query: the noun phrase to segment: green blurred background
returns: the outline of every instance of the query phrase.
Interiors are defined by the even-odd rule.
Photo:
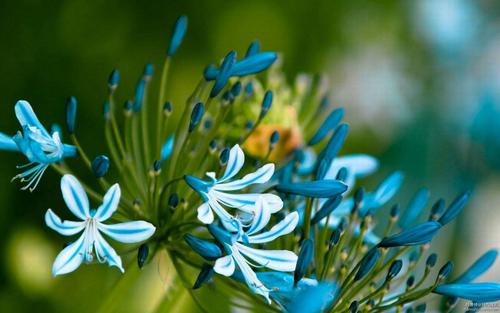
[[[217,61],[232,48],[242,54],[252,39],[259,39],[264,50],[274,50],[283,53],[285,70],[291,82],[299,72],[323,73],[330,77],[329,86],[333,105],[345,107],[352,131],[344,152],[365,152],[377,156],[382,162],[381,171],[366,183],[371,186],[390,171],[400,169],[406,173],[407,180],[399,198],[404,206],[414,190],[423,185],[431,189],[433,201],[441,195],[449,199],[464,188],[473,188],[474,196],[466,214],[437,241],[440,254],[454,256],[459,269],[490,247],[499,247],[500,233],[496,226],[500,218],[499,208],[500,168],[500,3],[496,1],[435,0],[409,1],[224,1],[220,0],[202,1],[4,1],[0,2],[0,24],[1,130],[10,134],[19,129],[12,110],[16,101],[24,98],[32,104],[42,121],[64,123],[64,100],[72,94],[79,100],[78,129],[80,140],[92,156],[102,152],[102,104],[106,96],[107,75],[115,67],[121,72],[120,96],[125,100],[133,95],[133,87],[145,63],[152,62],[159,68],[166,50],[171,25],[179,14],[186,14],[189,19],[188,34],[173,62],[170,98],[179,104],[194,87],[206,64]],[[19,192],[17,184],[8,182],[16,173],[15,166],[24,163],[22,156],[0,153],[0,228],[3,234],[0,238],[0,312],[91,312],[120,275],[117,270],[102,266],[84,266],[69,276],[54,278],[50,276],[51,263],[64,241],[44,226],[43,215],[47,207],[62,208],[57,174],[48,171],[35,193]],[[144,287],[143,292],[161,293],[155,284]],[[494,269],[488,279],[500,280],[500,271]]]

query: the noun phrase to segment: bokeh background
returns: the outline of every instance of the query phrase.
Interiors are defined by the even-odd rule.
[[[500,1],[490,0],[350,1],[294,1],[284,0],[222,1],[91,1],[83,0],[61,1],[1,1],[0,6],[0,129],[11,134],[18,128],[12,108],[18,99],[25,99],[34,105],[42,121],[64,121],[64,102],[72,94],[79,100],[78,125],[80,141],[94,155],[102,149],[102,104],[106,96],[107,74],[115,67],[121,71],[121,94],[132,98],[134,85],[146,61],[160,65],[164,57],[171,25],[179,14],[186,14],[189,19],[188,35],[176,56],[172,71],[173,84],[169,94],[174,101],[180,102],[196,84],[205,65],[218,60],[233,48],[243,54],[251,39],[259,39],[264,49],[283,52],[284,69],[291,83],[298,72],[323,73],[328,76],[333,105],[345,107],[351,130],[345,152],[361,152],[373,154],[382,161],[381,171],[365,182],[370,187],[392,170],[403,170],[406,175],[406,182],[398,198],[404,206],[414,191],[423,185],[431,190],[433,201],[442,196],[449,200],[457,193],[468,188],[473,189],[473,198],[461,218],[440,235],[433,249],[439,251],[442,262],[448,256],[456,260],[457,269],[462,269],[476,257],[491,247],[500,247],[500,67]],[[15,166],[25,162],[20,155],[0,153],[0,312],[92,312],[120,274],[103,266],[88,266],[67,277],[52,278],[50,274],[51,263],[63,243],[62,238],[44,227],[43,214],[48,207],[62,208],[57,174],[49,171],[35,193],[19,192],[17,184],[8,182],[16,173]],[[500,263],[484,278],[500,281]],[[158,293],[153,284],[142,289],[150,293]],[[154,305],[145,298],[142,309]]]

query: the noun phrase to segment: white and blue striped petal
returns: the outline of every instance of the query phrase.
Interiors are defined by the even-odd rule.
[[[103,199],[103,203],[97,210],[94,216],[97,220],[101,222],[106,220],[110,218],[117,209],[118,207],[121,195],[121,191],[118,184],[114,184],[106,193]]]
[[[55,276],[64,274],[69,273],[75,270],[80,266],[84,259],[84,251],[85,247],[84,243],[85,239],[85,233],[80,236],[78,240],[69,245],[60,252],[56,258],[53,265],[52,270],[52,274]]]
[[[26,100],[21,100],[16,103],[15,108],[15,113],[18,120],[22,127],[35,127],[41,131],[44,136],[50,137],[48,132],[38,119],[31,106]]]
[[[153,235],[155,231],[155,227],[151,224],[147,222],[143,221],[131,221],[111,225],[107,225],[100,223],[98,225],[98,229],[109,237],[117,241],[124,243],[135,243],[143,241],[147,239]]]
[[[240,252],[247,257],[253,260],[259,264],[266,267],[274,270],[281,271],[289,272],[294,271],[296,266],[297,260],[297,255],[290,251],[286,250],[272,250],[254,249],[239,243],[234,244]]]
[[[67,174],[62,177],[60,185],[65,202],[68,207],[73,214],[80,219],[84,220],[90,217],[89,208],[89,201],[84,189],[75,177]]]
[[[274,172],[274,164],[270,163],[263,166],[256,171],[252,173],[246,175],[241,179],[226,183],[218,183],[212,188],[220,191],[228,191],[239,190],[247,187],[254,184],[259,184],[267,182],[272,176]]]
[[[77,222],[71,221],[63,221],[50,209],[48,209],[45,215],[45,221],[48,227],[65,236],[71,236],[77,234],[85,228],[85,222],[81,221]]]
[[[214,271],[219,274],[229,277],[230,276],[234,273],[235,269],[235,263],[233,258],[232,255],[227,255],[216,260],[214,267]]]
[[[123,274],[124,272],[123,268],[122,263],[120,256],[116,252],[106,241],[99,233],[97,233],[94,244],[97,255],[101,264],[105,262],[109,264],[109,266],[116,266]]]
[[[264,243],[272,241],[277,238],[290,233],[294,230],[297,225],[299,221],[299,215],[297,212],[293,212],[288,214],[285,218],[275,225],[268,231],[253,236],[250,232],[248,238],[249,243],[259,244],[257,243]]]
[[[229,153],[229,157],[228,160],[224,174],[218,181],[219,182],[223,182],[232,178],[233,177],[240,171],[244,164],[245,158],[244,154],[242,150],[239,146],[240,145],[236,145],[231,148],[231,149]]]

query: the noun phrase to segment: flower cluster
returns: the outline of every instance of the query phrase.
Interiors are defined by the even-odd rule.
[[[491,267],[497,256],[496,250],[489,250],[457,278],[449,281],[453,267],[452,262],[442,262],[430,248],[432,239],[459,215],[471,194],[462,192],[446,207],[444,198],[437,200],[430,208],[429,217],[424,219],[430,196],[428,189],[420,188],[405,208],[391,202],[403,183],[403,174],[395,171],[371,191],[357,185],[357,181],[375,172],[380,165],[375,158],[364,154],[339,155],[348,133],[349,125],[342,123],[343,109],[331,109],[322,79],[300,76],[292,89],[287,85],[275,52],[262,51],[259,42],[253,42],[241,59],[233,50],[217,64],[206,67],[197,86],[182,106],[168,100],[169,67],[187,31],[187,17],[181,16],[175,24],[160,76],[158,97],[151,99],[148,92],[154,76],[154,66],[148,63],[139,78],[132,99],[124,99],[124,107],[118,107],[119,70],[112,70],[108,80],[108,95],[104,107],[106,153],[94,151],[92,159],[77,138],[77,99],[71,96],[66,103],[66,126],[71,144],[62,143],[62,131],[55,126],[50,133],[39,121],[29,103],[21,100],[15,106],[15,114],[23,129],[13,136],[0,133],[0,149],[21,152],[29,161],[15,178],[26,183],[22,189],[35,190],[48,166],[62,175],[60,186],[64,202],[79,221],[63,221],[50,208],[45,215],[46,226],[65,236],[81,235],[62,250],[53,264],[53,275],[60,275],[74,271],[83,263],[107,263],[125,272],[123,260],[105,238],[136,246],[138,267],[143,267],[161,253],[169,256],[182,282],[196,289],[206,284],[241,289],[240,282],[249,287],[237,294],[261,311],[314,312],[379,312],[408,310],[425,311],[427,295],[445,295],[447,312],[462,298],[478,304],[500,300],[500,284],[473,281]],[[96,180],[82,183],[70,163],[80,159]],[[190,277],[183,268],[188,267],[198,275]],[[89,198],[101,205],[91,210]],[[439,262],[443,264],[436,276],[433,270]],[[260,73],[269,69],[268,77]]]

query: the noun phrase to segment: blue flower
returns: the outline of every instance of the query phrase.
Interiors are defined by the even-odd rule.
[[[228,213],[224,207],[234,208],[243,213],[251,214],[255,215],[256,211],[257,200],[261,197],[266,204],[265,206],[269,211],[269,215],[278,211],[284,206],[281,198],[273,194],[267,193],[263,194],[255,193],[230,193],[242,189],[254,184],[262,184],[270,180],[274,172],[274,164],[270,163],[263,166],[252,173],[246,175],[240,179],[230,181],[240,171],[244,164],[245,157],[243,152],[239,145],[235,145],[229,152],[229,157],[224,174],[221,178],[216,178],[215,172],[209,172],[205,174],[212,180],[205,181],[195,177],[187,175],[185,179],[189,186],[200,194],[205,201],[197,210],[198,214],[198,219],[205,224],[211,224],[214,220],[214,211],[217,215],[226,229],[233,232],[238,232],[242,226],[242,222],[237,218]]]
[[[62,143],[60,133],[56,131],[50,134],[40,122],[36,116],[28,101],[20,100],[15,104],[15,114],[21,125],[23,132],[19,131],[13,138],[0,132],[0,149],[21,152],[27,157],[30,162],[22,166],[17,166],[26,170],[13,178],[28,183],[21,189],[25,190],[28,189],[31,191],[35,189],[47,167],[52,163],[56,163],[67,157],[72,157],[76,155],[77,151],[76,147]]]
[[[61,251],[53,264],[52,272],[54,276],[68,273],[77,269],[82,262],[90,263],[96,258],[99,263],[107,263],[111,266],[116,266],[123,272],[122,262],[120,257],[101,235],[101,233],[117,241],[124,243],[136,243],[147,239],[153,235],[155,228],[152,224],[144,221],[133,221],[109,225],[102,223],[112,216],[118,207],[121,194],[120,188],[118,184],[113,185],[104,196],[102,205],[95,209],[90,209],[88,198],[82,186],[74,176],[67,174],[61,180],[61,188],[64,200],[70,210],[80,221],[63,221],[49,208],[45,215],[45,221],[48,227],[65,236],[71,236],[82,232],[80,237]]]
[[[244,232],[237,234],[231,234],[213,224],[208,226],[210,232],[223,246],[227,255],[216,260],[214,267],[215,272],[228,277],[234,274],[237,266],[242,275],[245,282],[252,291],[265,297],[269,303],[271,302],[269,296],[271,290],[262,283],[250,266],[265,267],[276,271],[291,272],[295,270],[297,259],[297,255],[290,251],[284,250],[265,250],[252,248],[247,245],[252,244],[264,244],[293,231],[298,223],[299,217],[297,212],[293,212],[289,214],[282,220],[267,231],[261,232],[268,223],[270,217],[268,213],[269,211],[263,197],[259,197],[256,212],[248,229]],[[248,261],[247,258],[251,259],[253,262]]]
[[[453,283],[440,285],[436,287],[432,292],[435,293],[452,297],[456,297],[472,301],[478,303],[494,302],[500,300],[500,283],[489,283],[486,282],[482,283]]]

